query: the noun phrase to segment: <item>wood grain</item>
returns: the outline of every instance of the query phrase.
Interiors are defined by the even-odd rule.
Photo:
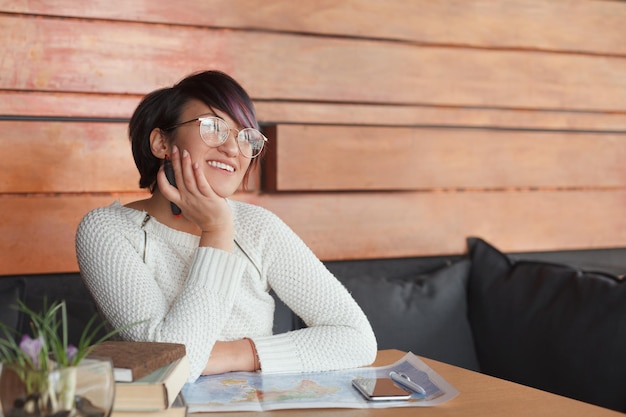
[[[266,165],[266,188],[277,191],[338,190],[394,190],[488,188],[500,189],[515,188],[546,188],[623,187],[626,182],[626,134],[606,134],[496,130],[488,129],[451,129],[351,126],[279,125]]]
[[[349,125],[405,126],[492,127],[514,129],[531,129],[618,132],[626,132],[626,113],[606,112],[558,111],[482,108],[471,108],[460,106],[399,105],[344,103],[288,102],[268,100],[257,100],[255,104],[258,118],[263,123],[271,124],[284,123]],[[141,99],[141,95],[95,94],[39,91],[0,91],[0,115],[19,117],[60,118],[115,119],[126,123]]]
[[[365,39],[322,38],[292,34],[263,33],[186,26],[182,27],[110,21],[70,20],[9,15],[0,15],[0,38],[6,39],[0,62],[0,89],[6,89],[125,94],[142,94],[173,83],[191,72],[209,68],[223,69],[239,80],[255,99],[266,99],[473,106],[618,111],[626,108],[626,79],[622,76],[626,71],[626,60],[619,57],[544,53],[544,52],[435,47]],[[277,67],[277,56],[290,57],[280,61],[280,72]]]
[[[373,417],[382,416],[409,417],[418,415],[422,417],[445,417],[461,415],[465,417],[492,417],[505,415],[509,417],[533,417],[539,415],[547,415],[563,417],[584,417],[588,416],[603,417],[621,417],[623,413],[515,383],[426,358],[421,358],[426,364],[460,392],[459,396],[444,404],[432,407],[424,407],[417,410],[410,408],[400,408],[362,411],[364,410],[324,410],[324,417],[361,417],[366,415]],[[401,359],[405,353],[397,350],[383,350],[378,353],[374,366],[389,365]],[[310,410],[299,410],[293,413],[293,417],[317,416]],[[245,413],[234,413],[232,417],[253,416]],[[280,412],[268,412],[269,417],[281,416]]]
[[[139,174],[133,160],[126,123],[33,121],[25,123],[20,121],[0,121],[0,130],[8,133],[0,142],[0,154],[12,156],[4,160],[3,165],[5,174],[0,184],[0,193],[68,193],[135,192],[139,191]],[[247,190],[259,190],[259,171],[255,169],[251,172]]]
[[[274,212],[293,228],[322,260],[406,257],[465,253],[465,237],[478,236],[488,240],[504,251],[515,252],[569,249],[621,247],[626,243],[626,219],[622,214],[626,209],[626,191],[587,191],[555,192],[493,192],[427,193],[417,192],[395,193],[374,192],[364,193],[323,193],[271,195],[250,193],[240,193],[234,198],[263,206]],[[93,195],[76,195],[3,196],[0,200],[0,211],[4,214],[0,228],[0,275],[76,271],[74,240],[76,227],[83,216],[93,208],[110,204],[116,199],[124,203],[146,196],[142,194]]]
[[[259,121],[265,124],[295,123],[300,124],[361,125],[388,126],[457,127],[489,127],[509,129],[525,129],[608,132],[617,133],[626,132],[626,113],[553,111],[480,108],[372,104],[287,102],[258,100],[255,104]],[[0,91],[0,114],[9,118],[31,117],[37,119],[64,120],[68,119],[109,120],[126,123],[140,100],[141,95],[92,94],[32,91]]]
[[[0,153],[13,156],[4,160],[4,181],[0,182],[0,192],[11,193],[64,192],[138,191],[139,175],[133,161],[127,133],[127,125],[120,123],[90,123],[38,122],[0,121],[0,129],[8,133],[0,142]]]
[[[479,235],[506,251],[531,251],[626,246],[623,215],[626,202],[625,148],[626,132],[626,3],[615,1],[566,0],[441,1],[365,0],[298,2],[287,0],[191,0],[182,5],[171,1],[131,2],[119,0],[80,2],[61,0],[53,2],[0,0],[0,124],[4,174],[0,182],[0,274],[75,271],[74,233],[81,216],[94,207],[146,197],[136,188],[138,179],[127,140],[127,121],[143,95],[201,69],[222,69],[236,78],[251,94],[271,142],[264,172],[254,172],[250,192],[238,192],[235,198],[265,206],[280,215],[323,260],[452,254],[463,253],[467,235]]]
[[[261,6],[256,0],[198,0],[185,2],[184,6],[164,0],[155,0],[148,2],[130,2],[122,0],[96,0],[78,3],[71,0],[59,0],[51,2],[0,0],[0,9],[11,12],[68,17],[120,20],[211,27],[224,27],[246,30],[272,31],[400,40],[411,42],[490,48],[516,48],[567,51],[578,53],[626,54],[626,46],[623,42],[626,24],[624,5],[617,1],[564,0],[558,1],[532,0],[483,1],[449,0],[413,0],[409,2],[402,0],[356,0],[301,2],[289,0],[264,0]]]
[[[546,188],[622,188],[626,182],[626,158],[625,135],[607,134],[491,130],[487,129],[450,129],[355,126],[280,125],[273,129],[267,128],[269,154],[264,163],[265,190],[274,191],[389,190]],[[91,192],[133,192],[138,190],[138,174],[132,158],[125,123],[18,121],[0,121],[0,130],[10,133],[0,142],[0,153],[11,156],[4,161],[5,176],[0,184],[0,192],[8,193]],[[249,188],[256,190],[259,176],[256,172]]]

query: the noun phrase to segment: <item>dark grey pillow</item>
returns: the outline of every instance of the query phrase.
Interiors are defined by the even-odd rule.
[[[354,265],[348,272],[329,267],[352,294],[367,316],[377,337],[379,349],[399,349],[451,364],[474,370],[479,368],[476,357],[473,339],[467,315],[467,283],[470,265],[468,259],[464,259],[430,272],[420,272],[389,273],[394,262],[402,262],[398,260],[379,260],[374,268],[369,268],[365,261],[358,266]]]
[[[40,311],[44,305],[50,305],[55,302],[65,301],[67,310],[68,330],[68,340],[70,344],[77,345],[87,324],[93,317],[98,315],[95,302],[87,289],[84,285],[78,273],[54,273],[29,276],[23,276],[25,281],[25,294],[23,300],[27,307],[35,311]],[[22,333],[30,333],[28,321],[24,319]],[[105,335],[106,330],[102,327],[97,334],[95,341]],[[91,329],[91,331],[103,321],[98,317]]]
[[[589,272],[565,265],[534,261],[512,261],[504,254],[481,239],[471,237],[468,242],[472,264],[469,285],[469,314],[482,371],[495,376],[620,411],[626,411],[626,284],[610,274]]]
[[[23,301],[24,291],[24,282],[22,279],[13,277],[0,278],[0,321],[9,329],[15,331],[15,333],[4,334],[6,333],[0,330],[0,338],[12,337],[18,342],[21,336],[20,332],[22,327],[23,314],[18,309],[18,300]]]

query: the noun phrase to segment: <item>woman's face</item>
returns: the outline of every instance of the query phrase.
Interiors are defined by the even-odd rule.
[[[231,129],[228,139],[221,145],[217,147],[211,147],[204,143],[200,135],[199,121],[193,122],[182,125],[177,128],[173,144],[179,148],[179,152],[188,151],[194,163],[198,163],[208,182],[216,193],[221,197],[226,198],[235,193],[239,187],[252,160],[242,155],[238,146],[236,135],[238,130],[243,129],[226,114],[218,110],[213,111],[205,104],[197,100],[192,100],[185,106],[180,120],[184,121],[203,116],[216,116],[226,121]]]

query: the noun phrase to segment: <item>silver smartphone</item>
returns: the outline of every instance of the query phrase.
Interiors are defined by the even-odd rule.
[[[411,392],[397,385],[389,378],[356,378],[351,381],[353,385],[367,400],[374,401],[408,400],[411,396]]]

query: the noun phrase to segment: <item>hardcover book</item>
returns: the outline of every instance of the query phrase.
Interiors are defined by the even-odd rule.
[[[90,356],[95,357],[110,358],[113,364],[115,380],[121,382],[131,382],[139,379],[162,367],[175,361],[186,355],[185,345],[176,343],[152,342],[114,341],[106,341],[94,347]]]
[[[141,411],[145,412],[166,410],[172,408],[175,400],[189,377],[190,371],[190,364],[187,355],[133,382],[115,382],[115,394],[113,410],[117,412],[128,411]],[[169,413],[177,414],[177,410]]]
[[[119,410],[113,409],[109,417],[186,417],[188,408],[187,404],[181,391],[175,399],[172,405],[167,409],[155,411],[153,410],[146,411],[140,410]]]

